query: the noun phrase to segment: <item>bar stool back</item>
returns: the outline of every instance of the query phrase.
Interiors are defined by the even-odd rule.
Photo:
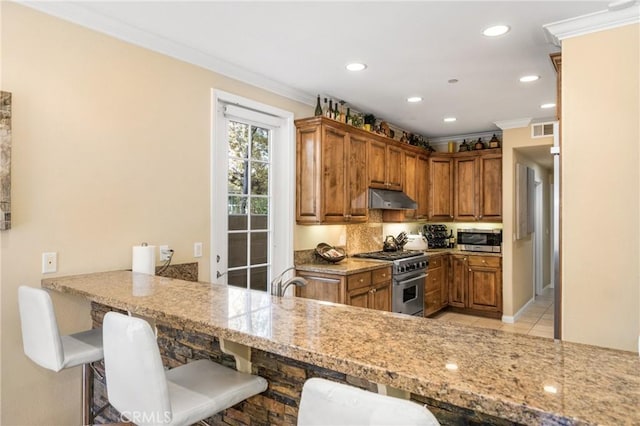
[[[89,424],[92,420],[90,408],[91,400],[91,385],[92,371],[89,364],[103,359],[102,329],[93,329],[69,335],[60,336],[53,306],[49,293],[42,289],[25,286],[20,286],[18,290],[18,297],[24,354],[39,366],[56,372],[79,365],[83,365],[83,382],[82,386],[83,402],[83,424]]]
[[[433,414],[425,407],[410,401],[367,391],[348,385],[318,378],[313,378],[306,381],[303,388],[298,415],[298,426],[322,426],[326,425],[341,426],[388,425],[421,426],[435,426],[440,424]]]
[[[160,355],[155,336],[149,324],[145,320],[109,311],[103,320],[104,338],[105,372],[109,402],[127,419],[139,425],[164,424],[177,425],[189,425],[208,418],[219,412],[266,390],[268,381],[261,377],[239,372],[208,360],[199,360],[177,367],[165,372]]]

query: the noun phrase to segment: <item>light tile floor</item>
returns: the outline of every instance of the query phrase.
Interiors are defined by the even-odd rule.
[[[431,318],[457,323],[493,329],[498,329],[504,331],[525,334],[535,336],[553,338],[554,312],[553,288],[546,288],[541,295],[536,296],[535,300],[529,306],[513,324],[505,323],[498,319],[492,319],[451,312],[444,312],[436,315]]]

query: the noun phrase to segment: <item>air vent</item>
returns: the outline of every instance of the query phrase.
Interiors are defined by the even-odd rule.
[[[553,136],[554,132],[554,122],[548,122],[546,123],[538,123],[532,125],[532,138],[538,138],[550,136]]]

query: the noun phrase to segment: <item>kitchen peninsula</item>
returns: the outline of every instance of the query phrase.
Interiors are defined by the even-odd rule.
[[[215,351],[221,340],[249,348],[253,371],[265,377],[270,382],[268,391],[226,411],[231,424],[248,423],[253,419],[266,423],[295,423],[301,385],[307,378],[318,375],[368,388],[378,384],[403,391],[413,400],[427,404],[443,423],[463,417],[481,422],[499,424],[640,424],[640,361],[637,354],[439,322],[426,319],[299,298],[277,298],[266,293],[206,283],[190,282],[122,271],[43,279],[42,286],[51,290],[83,297],[91,301],[94,312],[104,309],[123,310],[155,319],[158,326],[158,339],[165,361],[181,363],[197,352]],[[176,347],[184,342],[192,343],[189,352]],[[212,348],[203,347],[208,338]]]

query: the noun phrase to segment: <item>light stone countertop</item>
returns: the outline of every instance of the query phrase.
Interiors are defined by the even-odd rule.
[[[206,333],[287,357],[401,389],[473,410],[525,424],[640,424],[640,360],[638,354],[466,326],[446,322],[299,298],[278,298],[265,293],[226,286],[184,281],[124,271],[42,279],[42,286],[52,290],[80,296],[99,303],[155,318],[172,326]],[[456,364],[456,370],[444,368]]]

